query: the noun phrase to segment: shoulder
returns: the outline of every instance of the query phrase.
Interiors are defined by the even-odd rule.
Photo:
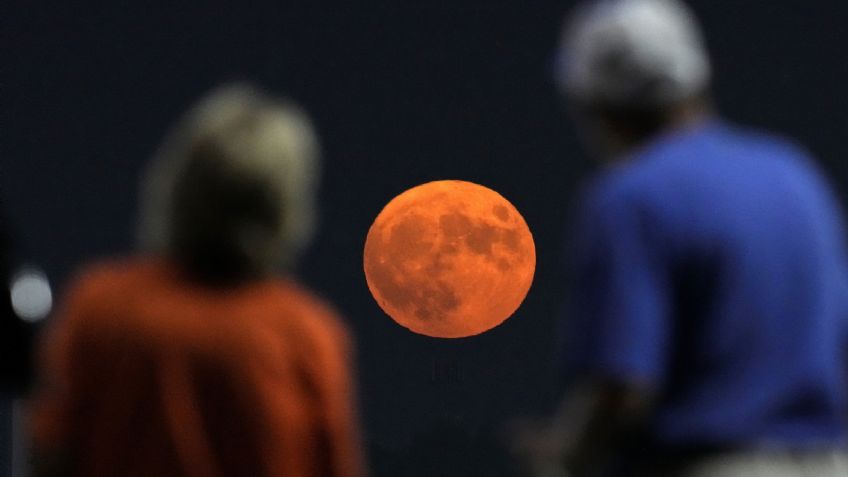
[[[140,257],[126,257],[93,262],[78,270],[64,288],[56,318],[59,321],[74,322],[74,328],[98,330],[105,326],[111,329],[118,323],[127,323],[126,319],[115,320],[116,317],[137,316],[141,304],[155,303],[162,284],[167,276],[165,264],[157,260]]]
[[[647,186],[650,181],[650,172],[645,169],[644,164],[634,162],[618,164],[596,176],[585,188],[582,201],[584,214],[590,214],[597,216],[617,217],[623,214],[628,214],[643,206],[647,198],[646,192],[651,189]]]
[[[629,233],[634,237],[661,236],[679,229],[681,223],[685,223],[682,200],[689,190],[700,183],[699,174],[689,166],[684,155],[676,153],[669,147],[610,166],[596,176],[583,192],[579,217],[580,222],[591,236],[605,235],[610,239],[622,239],[624,234]]]
[[[790,156],[800,158],[807,158],[811,157],[809,151],[797,140],[792,137],[755,127],[734,125],[728,127],[735,135],[739,141],[751,147],[755,147],[767,152],[779,154],[783,156]]]
[[[768,160],[776,169],[781,176],[783,184],[797,191],[802,190],[819,194],[823,193],[831,193],[832,185],[814,154],[798,141],[793,138],[755,129],[746,129],[743,135],[752,153]]]
[[[292,279],[287,279],[279,281],[279,289],[290,312],[290,324],[309,341],[318,345],[330,345],[346,348],[350,342],[350,335],[341,315],[333,305],[318,294]]]
[[[717,150],[719,154],[727,154],[734,157],[741,156],[757,159],[764,159],[759,164],[774,167],[789,167],[794,173],[799,170],[816,171],[818,167],[814,155],[798,140],[789,136],[755,127],[726,123],[722,123],[717,142],[721,143],[724,147]]]
[[[112,329],[113,324],[119,321],[113,318],[125,309],[127,294],[135,290],[133,276],[141,271],[141,265],[137,265],[135,259],[121,259],[117,260],[105,260],[90,264],[78,270],[65,286],[60,303],[47,326],[47,341],[62,347],[70,346],[74,343],[86,342],[83,348],[90,351],[93,344],[103,343],[102,332],[106,329]]]
[[[135,257],[116,259],[100,260],[84,266],[76,272],[69,282],[66,293],[67,296],[79,296],[92,297],[110,293],[115,290],[130,291],[126,286],[136,284],[160,268],[155,262]]]

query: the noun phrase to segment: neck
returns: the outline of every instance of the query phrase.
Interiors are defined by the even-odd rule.
[[[680,105],[663,113],[654,127],[624,127],[618,128],[617,140],[611,153],[612,157],[620,158],[629,156],[634,151],[656,138],[675,132],[685,131],[699,126],[714,116],[713,108],[708,104],[701,102],[692,102]]]

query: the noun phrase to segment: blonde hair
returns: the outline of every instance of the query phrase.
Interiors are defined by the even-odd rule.
[[[312,125],[303,111],[289,102],[269,97],[251,86],[236,84],[216,89],[191,109],[166,138],[153,160],[142,184],[140,234],[141,246],[148,251],[170,255],[206,268],[215,269],[215,262],[236,261],[228,266],[262,274],[281,266],[290,266],[310,239],[316,222],[315,199],[318,175],[318,144]]]

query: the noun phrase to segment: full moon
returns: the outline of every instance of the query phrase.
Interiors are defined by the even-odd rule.
[[[532,283],[536,261],[533,237],[524,219],[512,204],[493,190],[473,183],[455,180],[444,180],[419,185],[402,193],[389,202],[379,214],[368,231],[364,251],[364,268],[367,285],[380,307],[399,324],[416,333],[439,338],[458,338],[476,335],[496,327],[510,317],[522,303]]]

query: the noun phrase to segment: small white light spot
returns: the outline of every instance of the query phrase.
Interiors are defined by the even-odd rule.
[[[42,320],[49,314],[52,308],[52,292],[47,278],[40,270],[30,269],[23,269],[14,276],[10,287],[12,307],[17,316],[24,321],[32,323]]]

